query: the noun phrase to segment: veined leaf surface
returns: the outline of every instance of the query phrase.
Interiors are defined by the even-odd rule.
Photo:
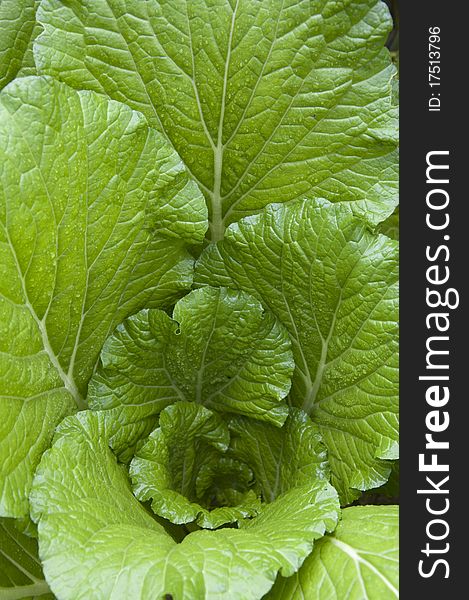
[[[228,448],[230,437],[228,427],[221,416],[194,402],[180,402],[166,408],[160,415],[158,427],[138,450],[130,465],[130,475],[132,479],[134,493],[140,501],[150,500],[154,512],[176,524],[196,522],[203,528],[215,528],[256,515],[260,509],[260,501],[254,491],[248,488],[252,477],[252,470],[244,463],[227,459],[225,455]],[[217,506],[211,506],[216,501]]]
[[[359,493],[355,491],[378,487],[387,480],[392,465],[385,461],[397,458],[398,428],[398,250],[396,241],[370,232],[365,222],[357,217],[349,204],[306,200],[267,207],[261,214],[245,218],[228,229],[223,241],[208,247],[201,256],[196,269],[196,284],[201,285],[220,285],[242,289],[257,297],[284,325],[290,333],[296,366],[290,397],[293,404],[304,409],[319,426],[328,451],[333,485],[339,490],[343,503],[350,503]]]
[[[343,509],[342,519],[334,533],[321,539],[298,573],[287,579],[280,576],[271,592],[265,596],[265,600],[341,600],[395,600],[399,598],[399,527],[397,506],[357,506]]]
[[[207,287],[192,292],[177,302],[171,318],[162,310],[144,310],[128,319],[105,344],[101,357],[101,363],[90,384],[88,398],[91,409],[107,411],[115,430],[111,440],[112,447],[120,454],[126,448],[131,450],[135,441],[149,434],[156,425],[158,413],[168,405],[181,400],[197,402],[216,412],[242,414],[281,426],[288,414],[288,407],[284,400],[290,389],[294,363],[287,331],[256,299],[243,292],[218,288]]]
[[[14,521],[10,519],[0,519],[0,599],[5,600],[53,600],[54,596],[50,593],[50,589],[44,578],[40,561],[38,556],[37,541],[20,532],[15,526]]]
[[[0,95],[0,262],[2,266],[0,294],[0,515],[20,517],[28,513],[27,497],[35,467],[56,426],[65,415],[84,407],[88,382],[94,370],[102,345],[118,323],[143,306],[167,307],[191,286],[193,262],[186,245],[202,241],[206,227],[206,207],[197,186],[189,179],[176,153],[159,133],[149,129],[143,116],[126,106],[91,92],[78,92],[48,78],[25,77],[9,84]]]
[[[0,0],[0,90],[18,75],[23,74],[34,74],[34,63],[32,49],[32,44],[40,29],[36,24],[36,11],[39,0]]]
[[[52,448],[44,454],[36,475],[31,499],[33,519],[38,522],[39,546],[45,574],[53,592],[63,600],[91,600],[111,597],[115,600],[158,598],[168,594],[179,600],[216,597],[222,600],[256,600],[269,590],[278,570],[286,577],[296,572],[312,548],[314,541],[335,528],[339,511],[337,493],[327,482],[319,481],[293,489],[265,506],[257,517],[241,523],[241,529],[200,530],[190,534],[178,545],[132,495],[127,476],[108,447],[106,424],[102,414],[84,411],[63,420]]]
[[[391,82],[396,72],[384,43],[392,22],[384,2],[377,0],[185,0],[42,0],[37,16],[44,30],[34,46],[38,69],[80,89],[92,89],[129,104],[146,115],[150,123],[168,137],[203,190],[210,213],[210,239],[221,239],[227,225],[273,202],[284,202],[297,197],[325,197],[330,200],[355,200],[355,209],[376,223],[391,214],[397,198],[397,108],[393,103]]]

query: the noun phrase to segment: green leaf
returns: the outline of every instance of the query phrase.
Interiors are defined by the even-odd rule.
[[[298,573],[287,579],[280,577],[271,592],[265,596],[265,600],[341,600],[393,600],[399,597],[399,582],[398,557],[399,549],[398,506],[365,506],[347,508],[342,513],[342,519],[333,535],[326,536],[316,544],[312,554],[306,561]]]
[[[5,600],[15,600],[19,599],[34,600],[39,597],[43,600],[51,600],[53,597],[43,575],[37,549],[37,541],[18,531],[13,521],[9,519],[0,519],[0,599]]]
[[[217,527],[225,523],[237,521],[259,512],[260,504],[257,495],[267,504],[295,488],[330,478],[327,457],[318,428],[305,413],[295,408],[290,409],[290,414],[282,427],[243,417],[233,417],[228,422],[230,433],[224,422],[202,407],[187,403],[179,403],[164,410],[160,416],[160,428],[153,432],[132,461],[130,470],[136,496],[141,501],[153,499],[152,507],[156,513],[176,523],[189,522],[198,518],[197,523],[204,527]],[[227,505],[209,511],[201,505],[207,498],[207,490],[209,499],[224,500]]]
[[[384,43],[393,23],[382,0],[307,0],[283,2],[276,0],[171,0],[68,0],[42,0],[38,17],[45,30],[35,45],[38,68],[78,88],[102,92],[143,112],[151,124],[166,134],[204,191],[210,214],[210,239],[222,239],[225,226],[274,202],[284,202],[297,197],[325,197],[331,200],[354,200],[356,209],[375,223],[391,214],[397,199],[397,109],[392,100],[392,81],[396,72]]]
[[[398,250],[396,241],[369,232],[365,223],[356,217],[348,203],[331,203],[319,200],[294,202],[287,205],[271,205],[259,215],[246,218],[228,229],[224,241],[206,248],[196,268],[196,284],[201,285],[221,285],[243,289],[258,298],[285,325],[291,336],[296,367],[290,397],[293,404],[303,408],[319,426],[327,448],[332,471],[332,483],[338,490],[344,503],[348,503],[359,495],[352,489],[363,490],[377,487],[385,482],[391,470],[385,460],[397,458],[398,424],[398,397],[397,282]]]
[[[397,207],[393,214],[389,216],[386,220],[381,223],[378,228],[378,231],[386,235],[392,239],[399,240],[399,207]]]
[[[214,411],[236,413],[282,425],[288,414],[288,408],[283,400],[289,392],[294,365],[287,332],[270,313],[265,312],[259,301],[243,292],[208,287],[190,293],[176,304],[172,319],[163,311],[145,310],[129,318],[105,344],[101,357],[101,365],[89,386],[89,406],[96,410],[108,410],[117,426],[111,445],[118,453],[130,447],[140,437],[144,437],[155,427],[157,414],[166,406],[180,400],[194,401]]]
[[[242,417],[234,418],[229,423],[231,435],[230,455],[249,465],[253,471],[256,481],[256,486],[265,501],[270,502],[293,487],[300,486],[318,479],[327,479],[329,475],[327,457],[318,428],[302,410],[291,408],[289,417],[281,428]]]
[[[375,490],[371,490],[371,494],[378,498],[378,502],[374,502],[377,504],[383,503],[383,499],[382,496],[393,499],[392,501],[396,502],[399,497],[400,489],[400,467],[399,460],[392,462],[391,473],[389,479],[384,485],[379,488]]]
[[[39,28],[36,24],[36,18],[37,0],[0,0],[0,90],[19,74],[26,74],[26,69],[33,69],[32,43],[39,33]]]
[[[64,416],[85,405],[87,386],[104,342],[119,322],[144,306],[167,307],[191,286],[193,261],[185,245],[202,241],[206,227],[204,200],[194,183],[187,178],[180,160],[161,135],[147,127],[144,117],[126,106],[91,92],[77,92],[48,78],[27,77],[13,82],[2,91],[0,98],[0,258],[3,268],[0,289],[0,486],[1,490],[0,515],[21,517],[28,513],[27,497],[35,467],[50,442],[55,426]]]
[[[253,474],[245,464],[227,463],[223,456],[228,448],[230,436],[227,425],[220,416],[195,403],[180,402],[167,408],[160,414],[160,426],[147,439],[130,464],[130,472],[135,496],[142,501],[152,500],[151,506],[155,513],[177,524],[195,521],[202,527],[213,528],[256,515],[261,505],[253,491],[247,489]],[[236,505],[204,507],[206,496],[215,496],[214,500],[219,501],[228,497],[237,499]],[[221,482],[227,484],[227,489],[216,487],[221,475]],[[230,479],[226,480],[227,475],[231,475]]]
[[[264,508],[257,518],[244,522],[241,529],[200,530],[190,534],[178,545],[133,497],[125,470],[117,462],[107,444],[106,420],[102,414],[84,411],[65,419],[60,426],[54,445],[44,454],[35,478],[31,498],[33,519],[38,523],[39,545],[45,573],[53,592],[63,600],[105,598],[143,600],[149,597],[160,598],[169,593],[179,600],[192,600],[203,597],[230,600],[256,600],[269,590],[279,569],[286,576],[293,574],[310,552],[314,541],[335,527],[338,515],[338,500],[335,491],[327,482],[321,481],[292,490]]]

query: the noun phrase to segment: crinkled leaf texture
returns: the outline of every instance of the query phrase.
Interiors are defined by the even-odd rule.
[[[180,402],[168,407],[160,414],[159,427],[147,439],[130,464],[130,472],[135,496],[142,501],[152,500],[151,505],[155,513],[177,524],[195,521],[203,528],[213,528],[256,515],[260,508],[260,501],[254,491],[248,488],[252,478],[252,472],[248,465],[225,458],[230,438],[229,428],[219,415],[196,403]],[[209,508],[210,501],[217,502],[217,507]]]
[[[200,530],[190,534],[178,545],[132,495],[128,478],[108,447],[106,421],[100,413],[84,411],[63,420],[52,448],[45,453],[36,473],[31,498],[33,519],[38,523],[40,553],[46,577],[54,593],[63,600],[141,599],[162,597],[167,593],[180,600],[192,600],[203,597],[236,600],[256,600],[270,589],[278,570],[286,576],[293,574],[311,551],[314,540],[335,528],[338,516],[338,499],[335,491],[327,482],[321,481],[288,492],[263,508],[258,517],[244,522],[241,529]]]
[[[35,600],[39,598],[43,600],[52,600],[53,596],[44,578],[40,561],[38,557],[37,541],[20,532],[15,526],[14,521],[9,519],[0,519],[0,599],[5,600]]]
[[[143,112],[153,126],[166,134],[204,191],[210,213],[212,241],[222,238],[225,226],[264,207],[272,201],[283,202],[301,196],[354,200],[356,209],[376,223],[390,215],[397,199],[397,107],[393,104],[392,83],[395,71],[384,43],[393,22],[382,0],[290,0],[283,2],[276,0],[68,0],[42,0],[37,16],[44,29],[34,48],[38,68],[78,89],[89,89],[104,93]]]
[[[359,506],[345,509],[342,513],[342,519],[334,533],[321,539],[315,546],[312,554],[306,561],[298,573],[287,579],[280,577],[271,591],[264,600],[353,600],[394,600],[399,597],[399,541],[398,506]]]
[[[229,425],[231,436],[229,455],[249,465],[255,477],[255,487],[265,502],[271,502],[280,495],[293,488],[320,479],[328,479],[330,475],[326,451],[318,428],[304,412],[296,408],[291,408],[289,417],[281,428],[242,417],[236,417],[230,420]]]
[[[180,400],[194,401],[218,412],[232,412],[281,425],[288,415],[288,408],[283,399],[289,393],[294,364],[287,330],[250,295],[239,291],[207,287],[190,293],[176,304],[171,318],[161,310],[144,310],[125,321],[106,343],[101,356],[101,365],[90,383],[88,401],[92,409],[109,411],[111,422],[118,426],[111,440],[112,447],[120,453],[130,448],[138,438],[146,436],[155,426],[158,413],[166,406]]]
[[[38,0],[0,0],[0,90],[18,75],[26,74],[26,69],[32,69],[34,64],[32,52],[32,41],[38,33],[36,25],[36,9],[38,4]]]
[[[305,413],[295,408],[290,409],[290,415],[282,427],[244,417],[232,417],[227,424],[218,416],[203,407],[190,403],[180,402],[164,410],[160,416],[160,425],[138,451],[130,466],[135,496],[142,501],[152,499],[152,507],[155,512],[175,523],[186,523],[195,520],[203,527],[215,528],[225,523],[237,521],[259,513],[261,501],[269,504],[283,494],[329,477],[327,458],[318,428]],[[206,507],[214,503],[216,508]]]
[[[362,220],[356,217],[349,203],[330,203],[324,200],[310,201],[304,200],[281,205],[271,205],[260,214],[246,218],[229,228],[223,241],[208,247],[202,255],[196,269],[196,284],[201,285],[220,285],[243,289],[256,297],[285,325],[291,336],[296,366],[290,398],[293,404],[303,408],[319,426],[328,451],[333,483],[345,504],[359,495],[354,490],[364,490],[377,487],[386,481],[391,469],[386,460],[397,458],[398,428],[398,243],[382,235],[372,234]]]
[[[49,445],[55,425],[66,415],[83,406],[87,387],[103,344],[119,322],[144,306],[167,307],[192,286],[193,260],[185,246],[202,241],[206,228],[206,207],[199,189],[188,177],[178,156],[159,133],[149,129],[143,116],[124,105],[91,92],[77,92],[49,78],[29,77],[10,83],[0,95],[0,261],[2,265],[0,295],[0,514],[19,517],[28,513],[27,497],[34,470],[43,451]]]

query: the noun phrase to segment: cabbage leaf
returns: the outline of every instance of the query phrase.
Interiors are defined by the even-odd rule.
[[[0,256],[2,267],[0,293],[0,515],[21,517],[28,513],[27,497],[35,468],[44,449],[49,445],[55,427],[64,416],[86,406],[87,386],[105,339],[128,315],[145,306],[168,307],[192,285],[193,260],[186,246],[202,241],[206,228],[206,208],[199,189],[188,177],[176,153],[159,134],[148,127],[143,116],[124,105],[91,92],[77,92],[49,78],[25,77],[9,84],[0,95]]]

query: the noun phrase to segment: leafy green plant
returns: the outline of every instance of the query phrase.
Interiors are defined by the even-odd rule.
[[[397,147],[395,68],[384,45],[391,20],[382,0],[145,0],[56,0],[0,2],[0,264],[0,598],[118,599],[167,600],[340,598],[378,600],[398,597],[396,506],[351,506],[364,492],[397,495],[398,445]]]
[[[40,561],[38,557],[37,541],[19,530],[12,519],[3,519],[0,523],[0,597],[5,599],[26,598],[41,598],[41,600],[50,600],[54,598],[44,578]]]
[[[316,550],[305,562],[301,570],[294,576],[287,579],[281,577],[266,598],[274,600],[308,598],[314,600],[320,598],[346,598],[350,599],[398,597],[398,573],[395,566],[398,561],[397,547],[394,538],[396,532],[397,506],[364,506],[345,508],[342,513],[342,518],[333,535],[322,538],[318,543]]]
[[[0,89],[16,77],[23,75],[34,74],[35,66],[32,51],[32,44],[40,29],[35,19],[37,0],[1,0],[0,5]]]
[[[356,201],[356,210],[375,222],[384,219],[395,207],[397,192],[396,161],[396,110],[390,94],[390,82],[395,72],[383,43],[391,25],[385,4],[372,0],[359,1],[303,0],[299,2],[226,0],[212,2],[111,0],[42,0],[38,15],[44,30],[36,42],[36,59],[39,69],[79,89],[89,89],[106,94],[144,113],[152,126],[167,135],[205,195],[210,213],[209,239],[220,240],[227,225],[273,202],[284,202],[300,196]]]

